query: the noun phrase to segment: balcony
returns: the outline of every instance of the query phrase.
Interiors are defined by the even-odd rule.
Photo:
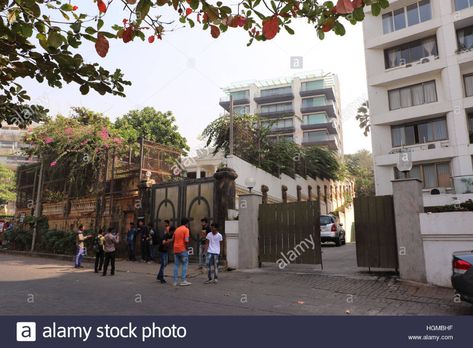
[[[308,138],[304,137],[302,144],[302,145],[307,146],[315,145],[322,146],[326,146],[330,149],[336,151],[338,151],[340,147],[338,140],[334,134],[322,134],[322,135],[315,137]]]
[[[273,134],[291,133],[291,134],[295,132],[295,127],[293,126],[291,127],[287,127],[275,128],[271,128],[270,133]]]
[[[337,134],[338,132],[337,128],[336,127],[333,122],[328,122],[326,123],[320,123],[306,124],[302,124],[301,127],[304,130],[323,130],[321,129],[327,130],[329,134]]]
[[[230,97],[228,96],[227,96],[220,98],[220,100],[219,105],[227,111],[231,110],[230,109]],[[250,102],[250,100],[249,95],[248,97],[236,99],[233,99],[233,105],[235,106],[249,104]]]
[[[290,108],[286,108],[282,110],[270,111],[263,112],[259,111],[258,114],[261,117],[273,118],[286,117],[292,117],[294,114],[294,108],[292,107]]]
[[[325,112],[329,118],[337,118],[337,115],[333,101],[330,101],[324,105],[312,106],[301,106],[301,113],[306,114],[304,113],[308,113]]]
[[[262,96],[258,96],[254,98],[255,102],[259,104],[263,104],[276,102],[287,101],[291,101],[294,99],[294,95],[291,91],[291,93],[277,94]]]
[[[335,96],[333,87],[327,87],[329,88],[324,88],[316,89],[318,88],[301,90],[300,92],[300,96],[302,97],[313,96],[321,95],[325,95],[327,100],[335,100]]]

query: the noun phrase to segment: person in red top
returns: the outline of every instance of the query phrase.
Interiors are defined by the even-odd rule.
[[[183,286],[187,286],[192,284],[186,280],[187,270],[189,260],[188,249],[189,238],[190,234],[189,228],[189,221],[186,217],[181,220],[181,224],[175,231],[172,238],[174,253],[175,257],[174,270],[174,281],[173,285],[177,287],[178,281],[179,266],[182,262],[181,283],[178,285]]]

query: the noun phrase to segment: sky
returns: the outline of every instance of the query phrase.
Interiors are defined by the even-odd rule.
[[[139,39],[127,44],[117,40],[110,40],[110,50],[106,58],[99,57],[91,43],[84,43],[79,50],[87,62],[98,62],[110,70],[121,68],[127,78],[133,85],[125,87],[126,98],[108,95],[102,96],[93,91],[83,97],[79,91],[79,86],[73,83],[61,89],[54,89],[31,80],[23,82],[23,86],[29,91],[33,102],[41,104],[49,109],[51,115],[60,114],[69,115],[71,106],[82,106],[106,114],[113,120],[131,110],[151,106],[161,111],[172,111],[176,118],[179,130],[187,139],[192,152],[205,144],[198,137],[206,125],[223,113],[218,100],[224,95],[222,88],[236,81],[256,80],[280,77],[318,70],[336,73],[340,82],[345,153],[353,153],[361,149],[371,150],[371,139],[364,136],[355,119],[357,108],[367,97],[362,28],[361,24],[354,26],[347,24],[347,34],[342,37],[329,33],[323,41],[318,39],[315,30],[305,22],[299,21],[294,24],[295,36],[282,31],[272,41],[256,42],[247,48],[248,36],[243,30],[231,29],[216,39],[212,38],[209,31],[204,31],[197,27],[180,29],[169,33],[161,41],[157,40],[152,44]],[[290,69],[291,56],[303,56],[303,69]]]

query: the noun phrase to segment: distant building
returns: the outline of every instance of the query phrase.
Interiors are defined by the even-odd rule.
[[[220,104],[226,111],[230,111],[230,95],[233,99],[233,114],[258,114],[263,122],[272,123],[271,137],[276,141],[280,139],[288,139],[303,145],[322,145],[343,154],[343,137],[340,113],[340,96],[337,76],[331,73],[315,72],[276,79],[234,83],[223,89],[228,95],[220,100]]]
[[[8,168],[16,170],[18,166],[23,164],[32,163],[33,161],[29,159],[22,153],[22,149],[28,146],[23,140],[23,138],[27,131],[27,129],[21,129],[15,125],[9,125],[5,122],[2,122],[0,130],[0,163],[8,167]],[[30,127],[34,127],[37,125],[33,125]]]

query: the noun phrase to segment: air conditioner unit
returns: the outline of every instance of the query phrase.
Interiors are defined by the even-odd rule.
[[[436,187],[438,188],[434,188],[430,190],[430,193],[431,195],[446,194],[446,188],[444,187]]]
[[[422,64],[429,63],[431,61],[430,57],[425,57],[421,59],[420,59],[417,64]]]

